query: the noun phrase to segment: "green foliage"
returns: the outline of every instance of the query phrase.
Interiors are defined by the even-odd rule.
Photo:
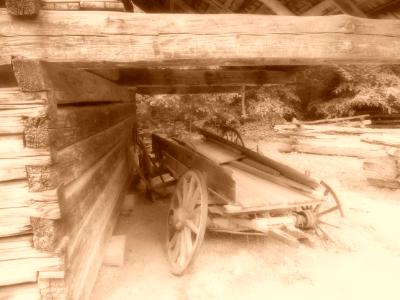
[[[285,85],[275,85],[273,86],[267,86],[251,90],[246,95],[249,104],[248,113],[251,119],[265,121],[272,126],[279,122],[283,121],[284,119],[289,120],[296,116],[298,118],[300,113],[301,105],[301,100],[296,94],[295,86]]]
[[[332,89],[331,93],[324,98],[313,101],[308,104],[308,110],[319,117],[336,117],[353,115],[360,111],[377,111],[385,113],[394,113],[400,111],[400,85],[399,68],[395,66],[343,66],[336,67],[336,71],[339,76],[340,80],[336,87]]]

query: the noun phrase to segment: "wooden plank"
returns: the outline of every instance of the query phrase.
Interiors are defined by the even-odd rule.
[[[284,5],[282,3],[277,0],[261,0],[259,1],[265,4],[265,5],[278,15],[289,16],[295,16],[295,14]]]
[[[27,258],[14,260],[4,261],[0,261],[0,269],[8,271],[6,272],[0,272],[0,286],[17,284],[21,283],[30,282],[36,282],[37,276],[38,271],[58,270],[62,267],[63,261],[58,257],[46,257],[42,258]]]
[[[6,0],[5,2],[7,10],[10,14],[10,15],[17,16],[34,16],[38,14],[40,10],[41,4],[40,5],[40,0]]]
[[[36,283],[26,283],[22,284],[14,285],[4,287],[0,287],[0,299],[17,300],[29,299],[34,300],[40,300],[41,298],[40,291]]]
[[[236,149],[249,158],[274,169],[281,173],[283,175],[293,180],[303,184],[312,188],[318,188],[319,184],[318,180],[307,176],[296,170],[288,166],[264,156],[261,155],[251,150],[236,144],[228,141],[221,137],[211,132],[199,128],[199,132],[209,140],[216,141],[220,143]]]
[[[133,100],[132,92],[125,88],[120,87],[114,83],[101,77],[83,70],[61,67],[50,63],[33,60],[20,59],[16,58],[12,62],[16,78],[20,88],[24,91],[34,92],[47,91],[51,91],[50,95],[52,100],[59,104],[83,102],[129,102]]]
[[[12,87],[10,88],[0,88],[0,108],[4,109],[7,108],[15,108],[20,105],[29,105],[46,104],[48,100],[47,97],[47,93],[43,92],[39,92],[27,93],[23,92],[17,87]]]
[[[236,202],[244,208],[259,207],[271,207],[281,205],[302,205],[302,203],[308,203],[313,200],[313,196],[307,196],[299,192],[269,181],[232,166],[226,165],[223,167],[231,172],[236,184]]]
[[[292,146],[292,151],[302,153],[316,154],[321,155],[344,156],[365,158],[368,157],[375,157],[384,156],[386,153],[384,149],[374,148],[368,149],[370,148],[361,149],[357,147],[350,147],[352,146],[346,147],[344,144],[342,147],[338,146],[333,146],[312,145],[301,144]]]
[[[152,86],[163,87],[177,86],[175,88],[205,86],[228,86],[237,87],[242,85],[253,86],[268,84],[282,84],[295,83],[295,74],[290,72],[262,70],[245,70],[207,69],[183,69],[159,68],[155,69],[143,68],[137,68],[133,69],[125,69],[121,70],[121,77],[118,83],[123,85],[134,86],[138,88],[146,88],[150,89]]]
[[[5,46],[0,56],[0,65],[9,64],[11,55],[22,56],[33,59],[44,59],[57,62],[67,62],[82,67],[113,67],[177,65],[299,65],[309,64],[388,63],[395,64],[400,62],[400,48],[398,20],[366,20],[350,16],[311,17],[297,18],[288,16],[236,15],[217,15],[129,14],[113,12],[72,12],[43,11],[35,20],[13,20],[4,10],[0,10],[0,42]]]
[[[361,141],[372,144],[385,145],[385,146],[398,147],[400,148],[400,134],[363,134],[365,135],[361,135]]]
[[[30,217],[27,217],[20,216],[16,217],[3,217],[0,221],[0,237],[7,237],[11,236],[27,234],[32,232],[31,222],[30,221]]]
[[[102,262],[105,248],[105,243],[111,235],[117,219],[120,204],[123,197],[122,193],[125,186],[128,175],[128,170],[126,166],[126,158],[122,158],[119,162],[102,194],[98,198],[95,204],[87,214],[80,227],[80,231],[77,236],[74,242],[68,244],[68,254],[70,258],[68,268],[67,282],[69,287],[68,299],[87,299],[93,286]]]
[[[135,103],[126,103],[124,104],[108,104],[100,105],[78,106],[63,106],[58,108],[57,113],[57,122],[55,130],[55,147],[59,150],[74,143],[78,142],[88,137],[106,129],[116,124],[124,119],[135,116]]]
[[[26,167],[31,165],[31,167],[49,164],[51,163],[51,159],[50,155],[41,155],[39,154],[35,156],[24,156],[9,158],[0,159],[0,182],[27,178],[27,174]]]
[[[363,168],[366,172],[366,176],[369,178],[374,178],[384,180],[396,180],[400,175],[398,172],[396,160],[394,158],[387,156],[382,157],[372,158],[363,160]]]
[[[203,155],[218,164],[225,163],[242,158],[243,156],[234,152],[230,151],[210,142],[204,141],[198,140],[200,141],[192,141],[193,146],[195,147],[195,151]]]
[[[13,117],[4,117],[0,118],[0,135],[13,134],[22,134],[24,131],[24,124],[22,118],[23,117],[15,117],[11,116]]]
[[[395,189],[400,189],[400,182],[396,180],[385,180],[373,178],[367,178],[367,180],[370,185],[382,188]]]

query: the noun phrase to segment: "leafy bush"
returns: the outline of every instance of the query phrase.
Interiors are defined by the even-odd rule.
[[[339,76],[340,81],[327,97],[308,103],[308,110],[319,117],[335,117],[353,115],[358,112],[369,111],[376,111],[384,113],[394,113],[400,111],[400,85],[399,68],[396,66],[343,66],[336,67],[336,71]]]
[[[301,101],[297,94],[294,86],[288,85],[287,86],[281,85],[275,85],[271,86],[265,86],[258,89],[254,89],[249,91],[246,96],[249,105],[248,109],[248,113],[251,119],[264,121],[272,127],[276,124],[285,120],[290,120],[294,117],[299,118],[301,107]]]

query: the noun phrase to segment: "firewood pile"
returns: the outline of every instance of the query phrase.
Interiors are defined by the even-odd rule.
[[[395,126],[398,121],[394,118],[389,117],[384,120],[386,124],[375,124],[384,118],[375,119],[368,115],[322,120],[307,122],[300,122],[296,120],[290,123],[275,126],[275,130],[279,133],[282,138],[284,146],[281,150],[283,152],[293,152],[324,155],[356,157],[364,160],[363,168],[366,172],[367,179],[370,184],[376,186],[390,188],[400,188],[400,129]],[[394,128],[389,127],[391,123],[389,122],[394,122]]]

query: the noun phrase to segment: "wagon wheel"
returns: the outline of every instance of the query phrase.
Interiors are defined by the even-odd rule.
[[[333,240],[328,234],[324,228],[329,227],[334,227],[339,228],[336,225],[329,223],[327,219],[328,215],[337,214],[341,217],[345,217],[344,216],[343,210],[339,199],[337,195],[334,191],[328,184],[321,180],[321,185],[325,188],[324,195],[325,200],[323,203],[319,204],[314,208],[314,212],[317,218],[317,222],[315,228],[317,234],[328,239]]]
[[[239,132],[235,129],[231,127],[223,127],[222,130],[222,134],[223,138],[231,142],[241,146],[245,147],[245,145],[241,136]]]
[[[207,223],[208,205],[208,197],[206,184],[204,179],[198,171],[190,170],[182,175],[177,184],[174,194],[172,198],[167,220],[167,253],[172,273],[176,275],[182,275],[196,255],[204,238]]]

